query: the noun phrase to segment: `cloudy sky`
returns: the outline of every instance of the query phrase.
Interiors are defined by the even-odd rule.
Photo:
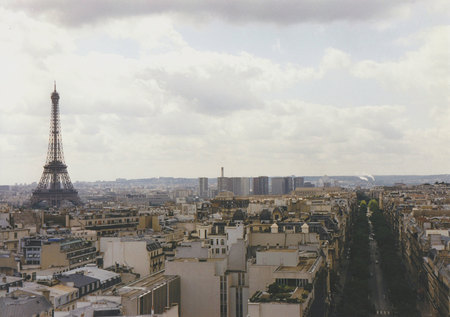
[[[192,177],[204,176],[215,177],[223,165],[227,176],[288,175],[430,174],[450,172],[450,0],[296,0],[213,0],[150,0],[85,0],[0,0],[0,185],[39,181],[46,155],[53,79],[57,82],[60,100],[64,153],[72,180],[86,181],[165,176]]]

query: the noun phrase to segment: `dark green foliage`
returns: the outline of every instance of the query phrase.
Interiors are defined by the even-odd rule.
[[[283,298],[287,297],[284,295],[287,294],[288,294],[289,297],[291,295],[289,293],[293,291],[295,288],[295,287],[284,285],[278,284],[275,282],[268,286],[268,293],[272,296],[270,297]]]
[[[410,317],[419,316],[419,314],[416,308],[416,298],[415,293],[408,284],[405,274],[405,269],[402,263],[401,258],[397,252],[395,245],[395,241],[394,236],[384,216],[381,212],[374,212],[371,217],[376,240],[380,251],[381,259],[381,267],[388,285],[389,293],[389,299],[394,306],[398,316],[412,316]]]
[[[272,295],[278,293],[282,292],[281,291],[281,285],[280,285],[276,283],[273,283],[269,285],[268,289],[268,293],[270,293]]]
[[[314,286],[310,283],[309,283],[303,288],[306,290],[310,292],[312,291],[313,287]]]

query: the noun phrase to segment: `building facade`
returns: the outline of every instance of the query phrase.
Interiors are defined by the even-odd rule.
[[[266,176],[258,176],[260,177],[253,178],[253,195],[268,195],[269,193],[269,178]]]
[[[200,177],[199,180],[199,197],[204,198],[208,198],[208,178],[204,177]]]

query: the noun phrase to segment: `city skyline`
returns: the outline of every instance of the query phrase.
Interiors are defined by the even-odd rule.
[[[226,167],[226,176],[341,175],[406,175],[445,174],[449,172],[450,113],[448,87],[449,53],[448,44],[450,6],[447,1],[345,1],[334,7],[329,0],[313,8],[307,0],[296,3],[263,1],[257,11],[252,1],[242,1],[227,7],[224,2],[187,4],[137,1],[134,8],[115,1],[109,7],[103,0],[86,7],[82,2],[63,3],[46,0],[35,3],[30,1],[0,2],[0,36],[3,44],[0,61],[3,71],[0,75],[2,86],[0,116],[0,184],[29,183],[38,182],[47,150],[48,134],[49,98],[55,79],[61,96],[61,119],[66,161],[73,181],[126,178],[219,176],[221,165]]]

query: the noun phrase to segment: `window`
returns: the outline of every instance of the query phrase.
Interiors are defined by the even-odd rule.
[[[239,287],[237,288],[236,289],[236,299],[235,297],[236,303],[236,317],[243,317],[243,311],[242,294],[242,289],[243,288]]]
[[[224,239],[221,239],[221,245],[224,245]]]
[[[227,315],[227,283],[226,276],[220,276],[220,317],[226,317]]]
[[[225,254],[226,252],[225,248],[222,248],[222,254]]]

